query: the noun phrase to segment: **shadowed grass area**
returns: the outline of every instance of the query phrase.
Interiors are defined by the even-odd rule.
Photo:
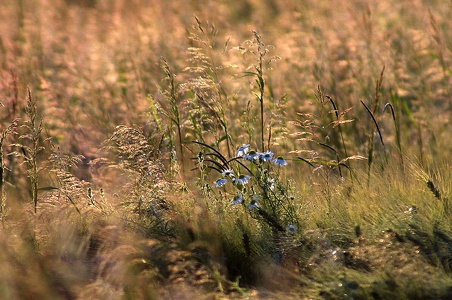
[[[446,1],[303,1],[270,0],[262,1],[112,1],[25,0],[0,2],[0,168],[1,212],[0,299],[427,299],[447,299],[452,297],[451,143],[452,71],[451,3]]]

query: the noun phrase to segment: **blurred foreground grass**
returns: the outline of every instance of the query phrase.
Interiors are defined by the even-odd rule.
[[[5,299],[446,299],[452,297],[451,153],[452,73],[451,1],[286,1],[220,1],[22,0],[0,2],[1,206],[0,298]]]

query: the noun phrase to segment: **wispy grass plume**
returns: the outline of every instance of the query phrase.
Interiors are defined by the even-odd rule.
[[[26,175],[29,179],[30,185],[30,193],[34,208],[34,212],[37,213],[38,199],[39,181],[40,173],[46,168],[38,161],[39,155],[45,148],[42,143],[46,140],[41,135],[43,128],[42,123],[42,119],[39,119],[36,99],[32,97],[31,90],[28,88],[26,114],[28,118],[21,127],[23,130],[18,138],[22,142],[12,145],[19,149],[12,153],[16,156],[21,158],[26,167]]]

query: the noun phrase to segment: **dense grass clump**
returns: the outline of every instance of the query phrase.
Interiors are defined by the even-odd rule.
[[[24,0],[0,2],[0,247],[0,299],[405,299],[447,299],[452,297],[452,171],[451,164],[452,68],[451,3],[446,1],[352,1],[345,4],[340,1],[123,1]]]

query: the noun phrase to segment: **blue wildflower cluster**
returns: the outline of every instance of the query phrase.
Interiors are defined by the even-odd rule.
[[[289,163],[281,156],[277,156],[270,150],[260,152],[251,148],[249,144],[243,145],[237,149],[234,157],[228,158],[215,148],[203,142],[195,141],[194,143],[198,144],[204,147],[207,151],[200,152],[196,158],[201,169],[202,170],[208,169],[217,171],[222,176],[214,182],[214,187],[219,190],[219,194],[228,198],[231,205],[243,207],[255,218],[270,226],[274,230],[280,232],[293,233],[297,231],[297,220],[295,207],[289,192],[291,187],[287,184],[284,184],[280,179],[280,171]]]
[[[281,156],[279,156],[275,159],[272,160],[273,156],[274,158],[274,153],[270,151],[266,151],[262,153],[260,153],[254,150],[250,150],[250,146],[249,144],[241,146],[237,151],[236,154],[237,157],[241,157],[245,160],[250,161],[255,163],[262,162],[267,162],[272,161],[274,164],[282,166],[286,166],[288,164],[286,160]]]
[[[289,163],[281,156],[274,158],[274,153],[270,151],[266,151],[261,153],[251,149],[249,144],[240,147],[236,152],[236,157],[232,160],[237,160],[243,168],[247,170],[250,175],[237,173],[227,165],[221,172],[222,177],[215,181],[213,185],[217,188],[220,188],[224,186],[230,181],[235,186],[238,191],[237,196],[236,194],[230,202],[235,205],[240,204],[245,204],[245,197],[244,195],[247,190],[246,187],[251,181],[256,179],[252,171],[242,163],[251,161],[252,165],[258,166],[261,171],[267,172],[267,168],[264,168],[265,164],[273,164],[279,167],[285,166]],[[249,204],[246,206],[251,210],[259,208],[259,196],[251,192]],[[275,187],[275,179],[270,177],[266,176],[265,183],[265,187],[273,191]]]

